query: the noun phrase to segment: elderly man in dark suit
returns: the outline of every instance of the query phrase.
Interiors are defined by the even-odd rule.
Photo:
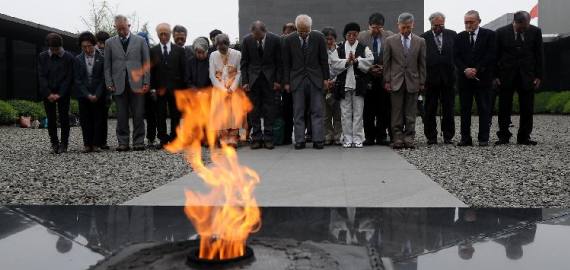
[[[173,39],[175,44],[183,48],[184,48],[187,60],[190,60],[190,58],[194,57],[194,48],[190,45],[184,45],[186,44],[188,31],[184,26],[180,25],[175,25],[172,30]]]
[[[276,96],[281,87],[282,74],[281,51],[281,41],[279,37],[273,33],[267,32],[265,24],[260,21],[255,21],[251,27],[251,33],[243,38],[241,50],[242,54],[241,63],[242,88],[247,92],[250,99],[253,104],[253,109],[248,116],[250,119],[249,121],[252,126],[252,140],[251,149],[257,149],[264,147],[270,149],[274,149],[273,140],[273,126],[277,111],[277,105],[275,101]],[[261,124],[262,117],[264,126],[262,133]]]
[[[283,52],[284,74],[283,80],[285,91],[292,91],[294,109],[295,149],[299,150],[305,148],[305,113],[307,98],[311,116],[313,148],[318,149],[323,149],[324,145],[324,89],[328,89],[329,85],[328,80],[330,76],[329,69],[327,47],[325,38],[321,32],[311,30],[312,24],[312,20],[308,15],[298,15],[295,21],[297,31],[284,38],[283,45]]]
[[[371,89],[366,92],[364,99],[364,130],[366,139],[363,145],[374,145],[372,144],[386,145],[390,144],[389,135],[391,139],[390,114],[390,94],[384,90],[383,79],[383,55],[385,40],[395,33],[384,29],[385,17],[379,13],[373,13],[369,18],[369,29],[361,32],[358,36],[358,42],[370,48],[374,56],[374,65],[369,71],[371,79]]]
[[[106,114],[106,103],[107,103],[104,73],[104,58],[99,51],[95,49],[96,41],[95,35],[89,32],[84,32],[79,35],[79,44],[83,52],[76,57],[75,80],[76,94],[79,102],[80,120],[82,130],[84,146],[84,152],[94,152],[98,151],[100,146],[104,145],[104,132],[108,131],[104,127],[107,121]]]
[[[490,95],[492,84],[496,55],[496,44],[495,33],[491,30],[480,27],[481,20],[478,11],[472,10],[466,13],[464,17],[465,27],[466,30],[457,35],[454,46],[454,58],[458,76],[459,93],[461,106],[461,140],[456,146],[473,146],[471,134],[471,119],[473,98],[476,100],[479,117],[479,128],[478,141],[480,146],[489,146],[489,140],[491,100]]]
[[[436,117],[439,105],[440,103],[442,113],[441,130],[443,134],[444,144],[451,144],[455,133],[454,113],[455,83],[454,47],[454,43],[457,33],[452,30],[445,29],[445,15],[439,12],[430,15],[429,19],[432,29],[421,35],[426,41],[426,58],[427,72],[425,96],[426,98],[425,102],[424,133],[427,139],[429,145],[437,144],[437,130]]]
[[[424,90],[426,77],[426,44],[424,39],[411,33],[414,26],[414,16],[409,13],[402,13],[398,18],[398,27],[400,33],[392,36],[386,40],[383,58],[384,60],[384,71],[385,89],[391,93],[391,122],[394,141],[392,147],[395,149],[406,148],[415,149],[415,123],[417,115],[417,105],[418,93]]]
[[[517,91],[520,103],[520,123],[517,138],[517,143],[525,145],[537,145],[536,141],[531,140],[530,136],[533,126],[533,122],[534,90],[539,89],[543,74],[543,48],[542,33],[540,28],[530,25],[530,15],[524,11],[519,11],[514,14],[514,22],[497,30],[497,58],[498,62],[496,83],[500,86],[499,103],[499,130],[497,133],[499,140],[495,144],[508,144],[512,135],[509,129],[512,110],[513,96],[515,90]]]
[[[161,148],[166,144],[175,139],[176,135],[176,129],[180,121],[180,113],[176,107],[175,90],[186,89],[186,64],[187,60],[184,48],[170,42],[171,36],[171,29],[169,24],[165,23],[161,23],[156,28],[160,43],[150,49],[151,65],[151,89],[156,90],[157,100],[157,133],[160,144],[157,148]],[[166,120],[168,114],[170,117],[170,134],[168,134]]]
[[[113,93],[117,107],[117,136],[119,145],[116,151],[128,151],[130,138],[129,115],[133,114],[133,150],[138,151],[144,150],[145,125],[144,120],[145,93],[149,91],[150,76],[149,71],[150,59],[148,46],[143,38],[130,32],[130,24],[125,16],[119,15],[115,17],[115,25],[118,35],[110,38],[106,41],[105,50],[105,75],[106,85],[109,91]]]

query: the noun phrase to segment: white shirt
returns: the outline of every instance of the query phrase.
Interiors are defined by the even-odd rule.
[[[87,69],[88,77],[91,77],[95,61],[95,54],[94,54],[90,56],[86,54],[85,55],[85,60]]]
[[[163,43],[160,44],[161,48],[161,51],[164,56],[165,51],[164,53],[164,46],[166,45],[166,51],[167,49],[166,53],[169,55],[171,51],[171,42],[166,43],[168,44],[161,44]]]
[[[356,55],[356,49],[359,43],[357,41],[352,45],[347,41],[344,42],[345,50],[345,59],[338,58],[338,53],[336,59],[334,56],[331,60],[332,64],[332,68],[336,74],[340,74],[346,70],[347,72],[345,86],[346,91],[352,90],[356,90],[356,81],[354,68],[353,64],[346,67],[347,59],[351,52]],[[367,46],[364,53],[365,57],[357,57],[358,67],[362,72],[367,73],[374,61],[374,57],[371,50]]]
[[[473,37],[475,43],[477,40],[478,35],[480,27],[479,27],[474,31],[474,35]],[[470,33],[468,33],[469,38],[470,40]]]
[[[266,33],[261,41],[261,45],[264,50],[265,47],[266,35]],[[254,40],[256,41],[256,46],[258,46],[259,42],[258,40]]]
[[[407,49],[410,49],[411,47],[412,34],[411,32],[408,36],[408,45]],[[406,48],[405,40],[405,36],[401,34],[400,33],[401,39],[401,41],[404,48]]]

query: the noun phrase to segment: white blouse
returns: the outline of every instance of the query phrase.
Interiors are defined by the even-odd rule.
[[[354,55],[358,44],[358,40],[351,46],[347,40],[344,44],[345,48],[345,59],[340,59],[337,53],[337,57],[331,57],[331,64],[333,69],[336,74],[340,74],[346,70],[347,72],[345,87],[346,90],[355,90],[356,86],[356,82],[353,64],[346,68],[347,58],[351,51]],[[366,46],[364,56],[366,57],[357,57],[358,67],[362,72],[367,73],[373,64],[374,60],[374,57],[370,49]]]
[[[209,60],[209,77],[212,82],[213,86],[217,88],[222,89],[229,91],[235,91],[239,87],[241,75],[240,66],[241,56],[241,52],[233,49],[229,48],[226,55],[222,55],[219,51],[215,51],[211,53]]]

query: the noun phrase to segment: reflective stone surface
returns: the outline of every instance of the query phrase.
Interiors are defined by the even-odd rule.
[[[262,208],[263,228],[251,237],[250,244],[260,250],[257,259],[258,265],[266,265],[274,260],[283,269],[326,269],[335,264],[335,269],[462,269],[569,269],[568,258],[568,244],[570,240],[570,209],[475,209],[437,208],[433,209],[411,208]],[[142,246],[148,247],[197,239],[195,231],[180,207],[78,206],[11,206],[0,208],[0,269],[102,269],[97,267],[115,260],[128,251],[137,251]],[[314,261],[306,265],[299,261],[308,257]],[[241,269],[260,269],[253,265]],[[182,266],[174,269],[190,269]]]

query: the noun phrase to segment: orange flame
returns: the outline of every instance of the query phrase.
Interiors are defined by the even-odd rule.
[[[212,260],[216,259],[221,260],[244,256],[246,240],[250,233],[255,232],[260,228],[261,222],[260,211],[253,195],[254,189],[259,182],[259,175],[253,170],[239,164],[236,150],[223,142],[216,144],[218,131],[229,126],[241,126],[252,106],[244,92],[240,90],[231,93],[215,88],[199,90],[184,90],[175,92],[177,105],[183,116],[183,120],[177,130],[177,139],[165,147],[170,152],[186,151],[188,160],[193,169],[203,180],[211,190],[208,194],[196,193],[190,190],[186,191],[185,213],[194,225],[200,236],[200,249],[199,258]],[[202,142],[207,142],[211,153],[212,166],[205,166],[202,157]]]

